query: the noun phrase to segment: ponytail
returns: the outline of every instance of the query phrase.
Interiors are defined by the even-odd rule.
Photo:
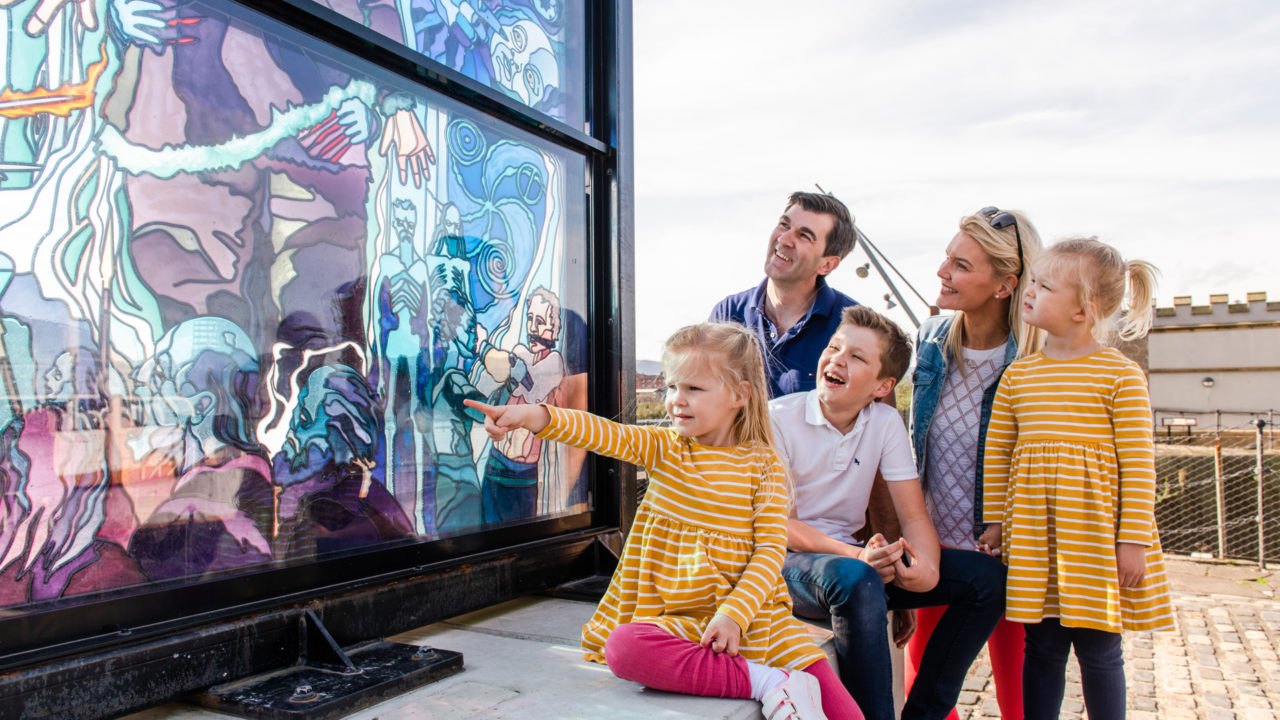
[[[1153,307],[1158,271],[1151,263],[1141,260],[1131,260],[1126,263],[1128,282],[1128,289],[1125,312],[1117,325],[1117,333],[1119,338],[1126,341],[1142,337],[1148,333],[1153,320]]]

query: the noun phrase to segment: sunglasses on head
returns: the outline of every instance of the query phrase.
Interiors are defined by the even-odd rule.
[[[1023,273],[1024,262],[1023,249],[1016,217],[1011,212],[1003,211],[994,206],[987,206],[978,211],[978,214],[986,218],[993,229],[1002,229],[1012,225],[1015,230],[1019,263],[1017,275],[1019,279]]]

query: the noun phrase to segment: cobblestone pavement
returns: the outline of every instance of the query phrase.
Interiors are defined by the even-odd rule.
[[[1132,632],[1124,634],[1124,652],[1128,690],[1128,720],[1273,720],[1280,717],[1280,601],[1275,598],[1280,575],[1254,566],[1169,558],[1169,567],[1179,628],[1177,632],[1155,633]],[[985,650],[968,675],[956,710],[960,720],[1000,717],[990,667]],[[1069,666],[1066,694],[1060,717],[1065,720],[1085,720],[1078,669],[1073,658]]]

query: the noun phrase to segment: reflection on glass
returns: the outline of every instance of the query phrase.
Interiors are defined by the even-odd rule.
[[[335,60],[335,52],[301,36],[264,33],[250,17],[227,16],[225,6],[187,2],[116,0],[38,15],[32,2],[0,8],[10,45],[0,116],[0,147],[0,608],[12,613],[40,609],[41,603],[159,581],[185,581],[305,562],[332,554],[435,538],[585,510],[581,456],[527,437],[493,447],[462,399],[585,406],[583,160],[465,110],[447,99]]]
[[[583,3],[579,0],[362,0],[357,2],[315,1],[328,8],[552,118],[580,128],[585,114],[585,69]]]

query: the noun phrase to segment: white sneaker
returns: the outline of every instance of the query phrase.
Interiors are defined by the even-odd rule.
[[[765,694],[762,700],[762,712],[767,720],[828,720],[822,709],[820,685],[816,677],[799,670],[789,670],[788,679],[777,687]]]

